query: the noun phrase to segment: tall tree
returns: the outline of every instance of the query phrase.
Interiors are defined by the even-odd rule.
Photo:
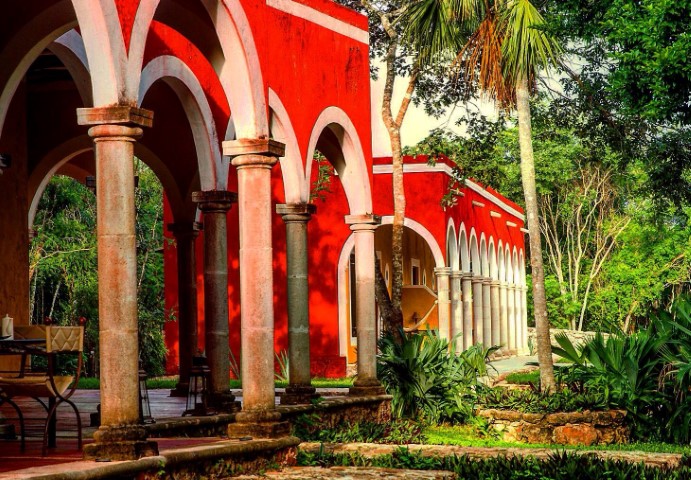
[[[428,34],[419,48],[411,48],[404,40],[404,24],[416,2],[404,0],[337,0],[342,4],[367,13],[369,20],[371,57],[384,64],[384,89],[381,107],[381,116],[388,133],[392,154],[392,170],[394,218],[392,224],[392,280],[390,297],[386,288],[377,288],[377,300],[382,314],[385,331],[399,340],[403,325],[401,304],[403,281],[403,238],[406,203],[403,178],[403,162],[401,130],[411,103],[424,105],[427,113],[437,116],[441,115],[449,105],[456,103],[464,95],[448,78],[441,74],[446,62],[436,59],[421,63],[420,58],[428,51],[435,48],[440,39],[450,36],[460,41],[462,37],[456,24],[442,12],[426,25]],[[398,81],[404,82],[405,92],[399,104],[394,106],[394,90]],[[376,68],[372,70],[374,78],[379,74]]]
[[[419,0],[413,14],[408,15],[407,37],[422,55],[421,61],[435,61],[450,50],[457,50],[459,29],[443,29],[434,43],[429,42],[429,23],[434,13],[474,29],[468,41],[460,50],[457,63],[465,73],[468,85],[477,83],[479,89],[506,109],[515,108],[518,115],[519,138],[521,158],[521,171],[530,243],[530,259],[532,275],[534,310],[541,383],[543,390],[553,390],[556,385],[554,377],[544,281],[544,273],[531,130],[530,97],[539,69],[556,63],[560,50],[554,39],[544,31],[545,21],[535,6],[528,0]]]

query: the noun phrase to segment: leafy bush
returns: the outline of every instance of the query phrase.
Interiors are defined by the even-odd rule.
[[[298,464],[305,466],[369,466],[387,468],[430,470],[442,470],[454,472],[458,478],[466,480],[525,480],[529,479],[552,480],[571,480],[575,479],[594,480],[631,480],[635,479],[656,480],[679,480],[691,478],[691,469],[684,458],[680,467],[674,469],[646,466],[641,463],[629,463],[618,460],[604,460],[592,455],[585,455],[562,452],[552,454],[546,459],[540,459],[530,456],[502,456],[479,460],[466,456],[428,457],[402,447],[392,454],[368,458],[356,453],[344,454],[332,454],[323,452],[313,453],[298,450]]]
[[[551,393],[545,393],[534,390],[516,390],[501,388],[494,388],[483,391],[478,398],[478,403],[486,408],[503,409],[509,409],[527,413],[541,413],[570,412],[586,410],[603,410],[608,408],[608,404],[603,396],[595,392],[591,393],[574,392],[566,389]]]
[[[381,338],[379,346],[378,374],[388,393],[393,396],[392,407],[393,414],[400,418],[413,418],[435,423],[446,421],[455,422],[464,420],[472,415],[475,401],[475,391],[482,387],[477,378],[487,373],[487,358],[495,349],[476,345],[467,350],[456,355],[452,345],[432,330],[421,333],[408,333],[403,335],[403,341],[399,344],[390,336]]]
[[[554,352],[572,364],[561,372],[561,380],[574,390],[603,396],[608,405],[627,410],[635,438],[649,438],[687,442],[691,439],[691,400],[688,395],[691,385],[691,302],[688,297],[680,297],[674,302],[671,312],[659,311],[652,317],[648,327],[630,335],[615,334],[606,339],[599,335],[581,346],[574,346],[564,334],[555,336],[559,346],[554,348]]]
[[[319,414],[305,414],[298,417],[293,424],[293,435],[304,441],[308,441],[328,443],[346,443],[359,442],[402,445],[407,444],[418,444],[425,443],[425,438],[422,432],[422,424],[408,420],[399,419],[383,424],[372,422],[360,422],[354,423],[346,422],[335,428],[323,428]]]

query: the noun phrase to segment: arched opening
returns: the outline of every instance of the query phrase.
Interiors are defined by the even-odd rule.
[[[455,228],[451,219],[447,228],[446,249],[446,257],[447,261],[446,266],[450,267],[453,270],[458,270],[459,268],[458,244],[457,242]]]

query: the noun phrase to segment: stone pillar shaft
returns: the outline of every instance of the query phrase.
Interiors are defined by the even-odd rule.
[[[484,338],[484,317],[483,294],[483,290],[482,277],[478,275],[473,275],[472,282],[473,311],[474,343],[485,343]]]
[[[437,291],[439,331],[440,337],[446,339],[453,338],[453,334],[451,332],[451,306],[450,283],[450,279],[451,269],[448,267],[443,267],[439,268],[435,268]]]
[[[507,288],[507,302],[508,324],[508,344],[511,352],[516,353],[517,349],[516,327],[515,302],[515,285],[509,284]]]
[[[482,281],[483,307],[483,337],[485,342],[485,346],[488,347],[493,346],[492,339],[491,304],[491,278],[485,277]]]
[[[316,390],[311,386],[310,363],[310,333],[309,310],[308,277],[308,238],[307,229],[308,223],[317,208],[312,204],[294,204],[290,205],[277,205],[276,210],[282,217],[286,226],[287,282],[288,333],[289,355],[289,385],[286,391],[286,395],[281,399],[281,403],[309,403],[309,398]]]
[[[507,285],[505,282],[501,282],[499,286],[500,315],[501,328],[500,335],[500,343],[504,352],[508,352],[510,350],[509,341],[509,327],[508,310],[507,301],[508,303]]]
[[[350,393],[355,395],[384,393],[377,376],[376,367],[377,337],[376,329],[375,278],[375,261],[374,234],[377,227],[381,223],[380,217],[373,215],[348,215],[346,220],[354,234],[356,297],[357,355],[357,378]]]
[[[197,353],[198,343],[196,256],[195,241],[199,232],[199,224],[192,222],[182,223],[178,222],[168,226],[176,241],[178,292],[178,319],[179,353],[179,380],[175,391],[176,395],[187,395],[189,383],[189,375],[193,356]]]
[[[463,320],[463,300],[461,286],[461,272],[457,271],[452,271],[450,276],[451,278],[451,338],[454,339],[455,350],[457,353],[463,351],[465,347],[463,340],[464,329]]]
[[[491,331],[492,345],[497,346],[501,345],[501,329],[500,306],[500,302],[499,281],[493,280],[490,285],[490,294],[491,316]]]
[[[221,396],[229,396],[229,337],[227,233],[227,212],[237,197],[233,192],[215,190],[211,191],[194,192],[192,198],[202,212],[204,233],[204,289],[205,343],[206,356],[211,371],[209,391],[213,402],[218,405]]]
[[[473,299],[472,274],[468,272],[463,272],[461,276],[462,301],[463,307],[463,349],[467,349],[473,345]]]
[[[126,106],[116,106],[104,108],[77,109],[79,125],[90,125],[89,134],[94,142],[97,189],[97,223],[101,401],[101,425],[94,435],[95,442],[84,447],[85,458],[107,456],[113,460],[130,459],[157,454],[157,444],[146,441],[146,430],[139,426],[138,360],[137,273],[135,226],[134,179],[134,143],[144,133],[140,127],[152,125],[153,112]]]
[[[522,335],[523,333],[522,342],[523,347],[527,352],[528,348],[528,316],[527,293],[527,286],[523,285],[521,288],[522,294],[522,303],[521,301],[522,309],[522,318],[523,324]]]

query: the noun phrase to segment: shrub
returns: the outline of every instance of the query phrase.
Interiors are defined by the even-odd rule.
[[[421,333],[408,333],[403,335],[403,341],[399,344],[391,336],[383,337],[379,343],[378,374],[388,393],[393,396],[392,409],[394,416],[404,418],[414,418],[433,423],[445,421],[456,422],[465,420],[472,414],[475,401],[475,391],[482,388],[477,378],[487,373],[486,359],[495,349],[476,345],[456,356],[452,345],[432,330]]]
[[[293,435],[304,441],[308,441],[328,443],[346,443],[359,442],[402,445],[407,444],[418,444],[425,443],[425,438],[422,432],[422,425],[414,421],[399,419],[383,424],[367,421],[354,423],[346,422],[335,428],[323,428],[319,414],[305,414],[298,417],[293,424]]]
[[[597,393],[586,393],[576,392],[566,389],[551,393],[545,393],[534,390],[513,390],[502,388],[486,389],[478,398],[478,403],[486,408],[503,409],[509,409],[527,413],[541,413],[570,412],[586,410],[602,410],[607,409],[608,405],[603,396]]]

